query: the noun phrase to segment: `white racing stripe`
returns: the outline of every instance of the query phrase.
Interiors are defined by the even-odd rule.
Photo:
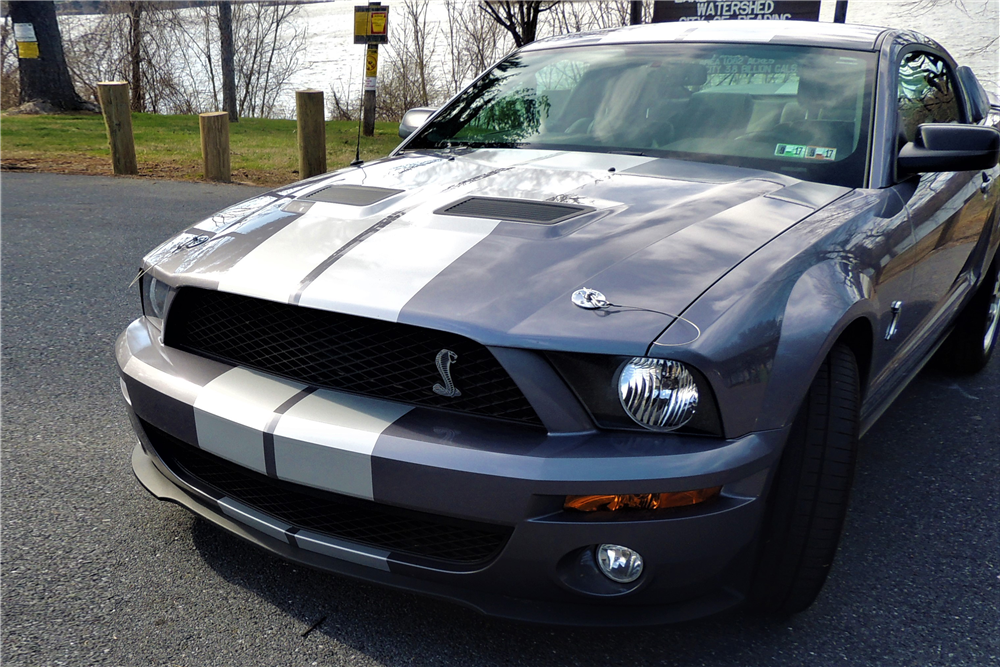
[[[229,207],[194,225],[193,229],[218,232],[253,213],[256,213],[268,206],[281,200],[270,193],[241,202]]]
[[[494,231],[500,221],[482,219],[433,215],[429,213],[422,215],[412,214],[383,229],[352,249],[306,287],[299,301],[299,305],[320,308],[395,322],[406,303],[443,270]]]
[[[275,410],[294,395],[304,389],[305,385],[270,377],[242,368],[234,368],[211,381],[201,390],[194,402],[195,423],[199,447],[235,463],[266,473],[263,433]]]
[[[251,251],[223,275],[219,285],[219,290],[277,301],[286,301],[297,289],[300,282],[311,270],[378,221],[376,216],[357,217],[358,208],[316,201],[304,214]]]
[[[192,382],[177,374],[166,372],[143,361],[134,356],[130,356],[123,369],[124,373],[141,383],[150,387],[161,393],[188,405],[192,405],[202,390],[202,386]]]
[[[274,449],[275,471],[278,478],[322,489],[373,500],[371,458],[378,437],[387,427],[412,409],[408,406],[326,390],[320,390],[306,397],[291,407],[281,416],[274,430]]]

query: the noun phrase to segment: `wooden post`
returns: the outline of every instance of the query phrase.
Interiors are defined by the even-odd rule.
[[[310,89],[296,92],[297,126],[299,157],[299,177],[304,179],[327,172],[324,96],[322,91]]]
[[[223,112],[200,113],[199,119],[204,170],[204,177],[209,180],[227,182],[231,181],[231,173],[228,112]]]
[[[138,172],[130,110],[128,83],[123,81],[98,82],[98,94],[106,127],[110,149],[114,174],[123,175],[136,175]]]

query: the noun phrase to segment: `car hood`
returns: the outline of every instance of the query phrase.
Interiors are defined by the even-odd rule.
[[[431,153],[413,152],[301,182],[237,205],[203,221],[153,251],[145,260],[156,276],[174,285],[193,285],[311,307],[453,331],[491,345],[640,355],[697,297],[740,262],[784,230],[847,192],[845,188],[807,183],[774,173],[630,155],[522,150],[482,149]],[[596,312],[572,304],[572,293],[584,287],[601,291],[614,306]],[[452,212],[447,209],[471,197],[475,199]],[[522,202],[538,202],[527,210]]]

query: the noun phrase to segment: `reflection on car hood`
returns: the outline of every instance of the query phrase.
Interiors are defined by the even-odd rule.
[[[296,184],[222,211],[161,246],[146,258],[156,275],[175,285],[196,285],[288,303],[455,331],[492,345],[638,354],[700,294],[755,250],[792,225],[846,192],[844,188],[807,183],[773,173],[627,155],[548,151],[483,149],[450,153],[410,153]],[[602,291],[617,308],[589,312],[572,305],[571,294],[584,286]],[[451,206],[471,197],[481,198],[449,212]]]

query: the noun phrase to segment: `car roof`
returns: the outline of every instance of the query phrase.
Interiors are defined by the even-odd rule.
[[[879,38],[890,29],[873,26],[805,21],[754,20],[748,21],[704,21],[652,23],[594,32],[561,35],[534,42],[524,47],[524,51],[592,44],[618,44],[672,42],[765,43],[788,45],[798,45],[868,51],[877,51]]]

